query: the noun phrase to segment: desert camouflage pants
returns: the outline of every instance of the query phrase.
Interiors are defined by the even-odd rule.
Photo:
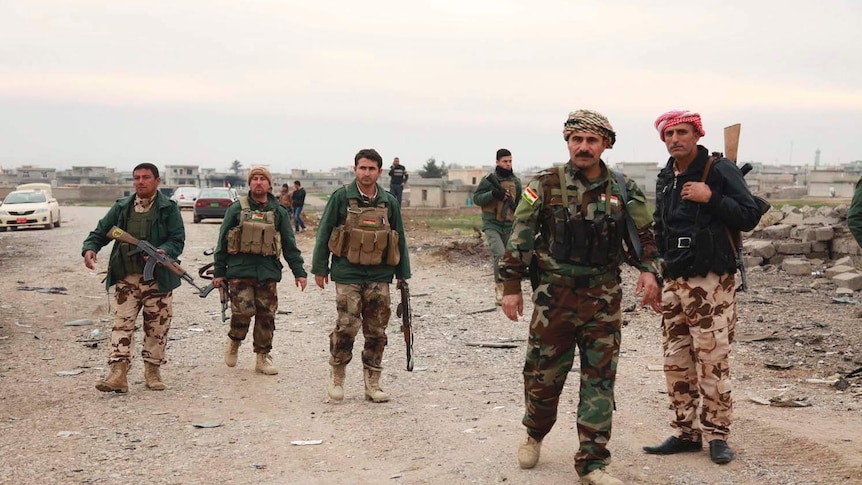
[[[386,329],[391,315],[389,283],[379,282],[367,282],[360,284],[346,284],[336,283],[336,295],[337,317],[335,329],[330,333],[330,365],[336,366],[345,365],[352,360],[352,352],[355,338],[361,326],[364,338],[364,348],[362,354],[363,367],[377,371],[381,371],[382,354],[387,343]]]
[[[109,363],[121,361],[131,361],[134,350],[134,338],[135,324],[138,315],[143,309],[144,335],[141,357],[144,361],[158,365],[165,364],[165,350],[172,317],[172,292],[159,293],[157,282],[145,283],[141,274],[131,274],[122,278],[115,284],[115,315],[111,335],[111,353],[109,357]]]
[[[676,416],[671,425],[676,428],[678,437],[689,440],[727,439],[732,417],[732,407],[729,357],[737,314],[734,275],[720,275],[710,273],[705,277],[682,278],[667,280],[662,291],[664,368],[668,393]]]
[[[484,231],[489,249],[492,254],[493,260],[492,259],[495,284],[501,282],[499,271],[499,265],[500,261],[504,255],[507,242],[512,233],[511,226],[510,229],[506,231],[486,230]]]
[[[580,446],[575,456],[575,469],[580,476],[607,465],[611,458],[606,446],[611,436],[615,377],[621,338],[621,289],[617,281],[600,287],[575,289],[546,283],[540,284],[533,293],[534,310],[530,325],[524,374],[526,411],[522,421],[532,438],[541,439],[551,430],[556,420],[559,399],[568,374],[572,367],[577,345],[580,358],[580,380],[577,424]]]
[[[246,338],[251,322],[251,318],[254,317],[253,348],[255,353],[269,353],[272,348],[273,335],[275,330],[274,317],[278,309],[277,282],[273,281],[260,282],[254,278],[233,278],[228,280],[231,305],[230,329],[227,336],[236,341],[242,341]]]

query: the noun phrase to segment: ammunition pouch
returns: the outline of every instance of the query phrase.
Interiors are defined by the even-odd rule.
[[[328,243],[328,247],[332,254],[338,257],[346,257],[351,264],[366,265],[373,266],[383,264],[385,255],[385,264],[394,266],[400,263],[399,234],[390,228],[387,208],[384,203],[377,207],[359,207],[356,199],[350,199],[345,224],[335,227],[330,236]]]
[[[227,252],[232,255],[241,253],[252,254],[259,254],[265,256],[278,256],[282,250],[281,236],[275,225],[275,211],[257,211],[251,210],[247,197],[240,198],[241,208],[239,216],[239,225],[227,231]]]
[[[580,212],[569,217],[566,207],[556,206],[552,208],[553,228],[549,250],[550,255],[558,261],[584,266],[603,267],[617,263],[622,251],[622,242],[625,214],[621,212],[610,215],[602,213],[596,215],[594,220],[585,220]]]

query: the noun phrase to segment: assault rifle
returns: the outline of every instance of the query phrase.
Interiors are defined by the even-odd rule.
[[[144,281],[149,282],[154,280],[154,271],[156,264],[160,264],[184,280],[199,291],[203,290],[195,284],[194,279],[174,260],[165,254],[159,253],[157,248],[147,241],[139,240],[127,232],[114,225],[107,234],[112,239],[129,244],[138,248],[130,254],[142,252],[148,256],[143,271]]]
[[[516,206],[515,202],[507,191],[503,187],[499,179],[495,173],[491,171],[486,178],[493,187],[494,189],[502,191],[504,194],[504,207],[501,216],[504,220],[507,213],[507,209],[509,209],[514,213]]]
[[[218,288],[219,292],[219,297],[221,305],[221,321],[224,322],[228,320],[228,317],[226,313],[228,308],[229,298],[228,283],[226,279],[224,279]],[[199,296],[202,298],[206,298],[211,291],[215,288],[213,283],[210,283],[201,290]]]
[[[402,319],[402,324],[401,328],[403,333],[406,346],[406,370],[413,371],[414,364],[413,353],[412,311],[410,300],[409,286],[406,280],[401,280],[400,285],[401,302],[397,305],[396,315]]]

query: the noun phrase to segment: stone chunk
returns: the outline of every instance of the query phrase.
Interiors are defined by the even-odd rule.
[[[830,241],[834,236],[834,230],[830,225],[825,227],[821,227],[814,230],[816,234],[815,239],[817,241]]]
[[[826,269],[824,273],[827,278],[832,278],[842,273],[855,272],[855,268],[851,266],[841,265],[836,265]]]
[[[752,256],[756,256],[764,259],[768,259],[776,254],[776,250],[772,241],[764,240],[749,240],[744,243],[745,247]]]
[[[777,252],[780,254],[790,254],[797,255],[806,254],[811,251],[811,243],[803,242],[783,242],[778,244]]]
[[[777,224],[773,226],[766,227],[762,230],[761,235],[764,239],[777,240],[784,240],[789,238],[792,227],[790,224]]]
[[[783,270],[788,274],[797,276],[806,275],[810,275],[812,270],[811,264],[807,260],[796,258],[787,258],[781,264]]]
[[[834,282],[835,281],[838,288],[846,288],[855,291],[862,289],[862,274],[854,273],[841,273],[832,278]]]

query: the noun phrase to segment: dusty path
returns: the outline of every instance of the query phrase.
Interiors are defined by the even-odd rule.
[[[75,340],[96,330],[109,332],[108,298],[98,275],[83,268],[80,243],[107,209],[63,207],[64,223],[59,230],[0,232],[0,484],[75,483],[129,483],[136,478],[151,483],[193,484],[368,483],[573,483],[572,456],[576,448],[575,412],[577,372],[573,372],[563,397],[557,426],[546,440],[538,468],[528,471],[518,469],[514,452],[523,434],[521,374],[527,320],[511,324],[497,311],[475,313],[494,301],[488,265],[442,262],[428,249],[449,241],[424,231],[409,235],[415,275],[410,285],[415,297],[417,370],[404,371],[404,344],[396,325],[391,328],[382,384],[393,400],[383,405],[364,402],[358,356],[348,368],[345,403],[335,405],[324,402],[329,334],[335,314],[333,286],[323,291],[311,286],[302,295],[288,273],[280,286],[280,309],[273,355],[282,373],[273,377],[254,374],[250,345],[242,346],[239,366],[230,370],[221,361],[226,328],[220,321],[216,295],[201,301],[187,285],[175,291],[175,317],[163,376],[170,389],[154,393],[143,386],[141,361],[134,359],[129,395],[101,394],[92,385],[104,373],[107,351],[104,340],[94,350]],[[661,363],[659,318],[642,310],[624,313],[623,352],[620,363],[610,471],[628,484],[862,483],[862,397],[857,377],[845,392],[804,380],[862,366],[862,333],[855,307],[831,304],[830,290],[810,291],[812,281],[786,280],[778,273],[753,273],[751,282],[761,292],[742,296],[740,334],[775,331],[779,340],[740,343],[734,348],[735,424],[731,440],[739,458],[727,466],[712,465],[706,453],[675,457],[646,456],[639,448],[666,438],[669,418],[662,374],[647,368]],[[182,264],[193,270],[207,261],[202,251],[213,244],[219,223],[191,224],[191,213],[184,212],[188,237]],[[748,396],[779,396],[807,397],[811,408],[783,408],[754,404]],[[465,346],[468,341],[515,340],[517,349],[495,349]],[[67,295],[15,290],[22,285],[37,287],[65,286]],[[312,232],[298,236],[309,267]],[[64,321],[93,318],[95,326],[69,328]],[[780,361],[792,366],[786,370],[766,370],[763,362]],[[624,308],[631,305],[634,278],[628,275]],[[323,440],[319,445],[293,446],[294,440]],[[99,269],[104,272],[108,249],[101,250]],[[192,423],[221,423],[217,428],[195,428]],[[59,376],[56,372],[83,369],[79,375]]]

